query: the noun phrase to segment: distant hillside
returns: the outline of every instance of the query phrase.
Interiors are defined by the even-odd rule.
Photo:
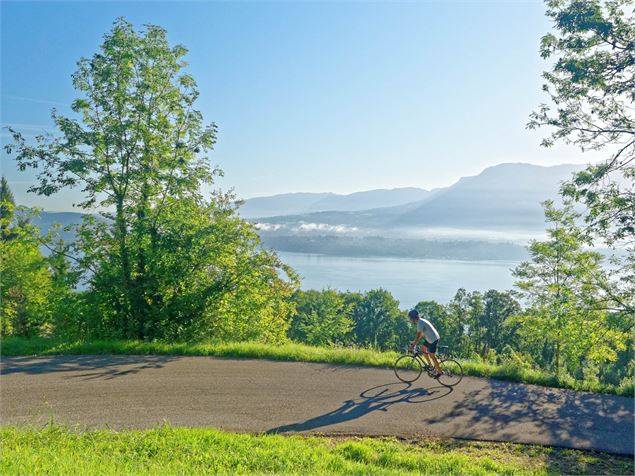
[[[419,206],[411,209],[395,218],[392,223],[403,226],[426,226],[466,228],[515,228],[530,229],[544,227],[544,217],[540,202],[549,199],[558,200],[560,183],[571,178],[573,172],[580,170],[584,167],[577,165],[562,165],[550,167],[543,167],[527,164],[502,164],[486,169],[477,176],[463,178],[454,185],[433,195],[430,199],[421,202]]]
[[[306,213],[292,216],[279,216],[263,218],[259,221],[270,223],[322,223],[355,227],[365,227],[377,229],[419,228],[503,229],[540,230],[544,228],[544,216],[540,203],[548,198],[557,200],[561,182],[571,178],[572,173],[582,169],[582,165],[564,165],[545,167],[527,164],[502,164],[486,169],[476,176],[462,178],[452,186],[429,193],[423,200],[403,205],[359,211]]]
[[[55,225],[61,225],[57,232],[64,241],[70,242],[75,239],[75,235],[73,232],[65,231],[64,228],[71,225],[81,224],[83,214],[74,212],[47,212],[43,211],[38,217],[35,217],[32,221],[34,225],[38,226],[41,234],[46,234]]]
[[[547,199],[557,199],[560,183],[570,178],[572,173],[583,167],[575,165],[544,167],[526,164],[503,164],[486,169],[476,176],[463,178],[450,187],[429,192],[419,189],[376,190],[348,195],[299,193],[249,200],[241,210],[243,216],[258,215],[268,210],[286,210],[289,214],[251,219],[256,222],[264,244],[278,250],[326,254],[338,256],[385,256],[418,258],[483,259],[524,259],[526,251],[521,247],[501,240],[512,241],[515,232],[532,234],[542,232],[545,226],[541,202]],[[35,221],[44,232],[55,223],[66,225],[81,222],[81,213],[44,213]],[[294,210],[307,210],[324,207],[332,210],[295,213]],[[355,210],[365,204],[385,205],[369,209]],[[466,238],[466,233],[477,230],[476,238]],[[388,206],[391,201],[406,201],[398,205]],[[434,228],[444,232],[435,238]],[[423,200],[411,200],[414,196],[424,196]],[[352,210],[333,210],[349,206]],[[497,238],[487,237],[489,232]]]
[[[70,225],[81,223],[83,214],[75,212],[43,212],[32,221],[43,231],[48,230],[55,224],[59,224],[63,227]]]
[[[360,257],[393,257],[411,259],[440,259],[463,260],[492,260],[519,261],[529,258],[525,247],[511,243],[496,243],[474,240],[454,240],[394,239],[378,237],[326,236],[322,235],[304,236],[278,236],[264,234],[263,239],[264,245],[280,251],[319,254],[333,256]]]
[[[255,218],[265,216],[302,214],[315,210],[310,207],[333,194],[329,193],[289,193],[265,197],[258,197],[246,200],[240,208],[240,214],[246,218]]]
[[[241,215],[246,218],[256,218],[268,216],[294,215],[314,212],[331,211],[357,211],[383,207],[390,207],[419,201],[429,196],[430,192],[417,188],[398,188],[394,189],[382,189],[359,192],[346,195],[330,193],[293,193],[248,199],[240,209]]]

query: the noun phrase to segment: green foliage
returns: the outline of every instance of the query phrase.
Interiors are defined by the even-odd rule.
[[[87,215],[76,231],[77,240],[68,251],[73,255],[89,289],[78,298],[84,307],[95,311],[87,322],[80,311],[73,314],[82,322],[69,323],[65,328],[98,336],[147,339],[166,338],[185,340],[201,337],[256,339],[275,342],[285,340],[291,306],[288,299],[298,285],[294,273],[272,253],[262,250],[255,230],[236,215],[233,195],[218,192],[207,196],[202,193],[222,171],[212,167],[205,155],[215,144],[216,126],[206,125],[194,104],[199,94],[194,79],[184,71],[186,50],[182,45],[170,46],[165,29],[150,24],[139,33],[125,20],[119,18],[105,38],[97,54],[80,60],[72,81],[80,96],[71,106],[82,120],[52,113],[59,134],[36,137],[36,145],[29,144],[20,133],[12,130],[13,142],[5,147],[8,153],[15,152],[18,167],[38,169],[38,183],[29,190],[47,196],[69,187],[81,187],[85,195],[81,208],[101,210],[102,219]]]
[[[546,125],[556,128],[545,145],[550,145],[553,140],[563,139],[587,148],[599,148],[613,143],[626,143],[634,138],[635,124],[629,106],[635,98],[634,88],[635,60],[635,26],[632,0],[585,1],[571,0],[547,0],[547,16],[553,20],[554,32],[546,35],[542,38],[540,50],[542,58],[553,60],[552,70],[543,74],[547,84],[543,87],[557,107],[555,111],[545,104],[532,117],[531,127]]]
[[[524,295],[530,306],[511,321],[519,325],[518,331],[529,345],[542,350],[542,360],[559,374],[563,369],[573,373],[581,372],[584,361],[599,363],[616,360],[618,350],[624,350],[629,336],[626,330],[611,325],[611,315],[607,310],[607,304],[610,300],[596,283],[607,280],[601,268],[601,256],[597,253],[583,249],[588,240],[584,232],[574,224],[579,215],[569,206],[561,210],[556,210],[550,202],[545,202],[545,216],[552,227],[548,229],[548,241],[532,241],[529,250],[533,260],[520,264],[513,273],[517,280],[516,285]]]
[[[443,345],[448,345],[452,350],[453,354],[461,357],[476,356],[486,357],[490,351],[501,351],[504,347],[513,343],[514,331],[512,327],[508,326],[509,318],[520,310],[520,305],[509,291],[505,292],[490,290],[483,294],[476,292],[469,292],[460,288],[447,306],[443,306],[433,301],[422,301],[416,307],[420,314],[430,320],[440,332]]]
[[[36,242],[30,234],[15,228],[11,229],[15,235],[13,239],[6,241],[0,241],[0,307],[1,313],[0,332],[4,335],[36,335],[47,332],[47,325],[50,321],[50,306],[49,301],[52,289],[52,281],[46,258],[41,253]]]
[[[15,205],[15,200],[7,180],[3,175],[0,180],[0,239],[5,240],[9,238],[8,226],[12,223]]]
[[[88,309],[84,294],[75,290],[78,285],[80,274],[72,266],[66,255],[68,247],[62,240],[47,246],[53,251],[47,258],[52,280],[49,301],[51,309],[51,331],[55,336],[72,339],[85,334],[87,330],[86,323],[89,319],[86,317],[94,310]],[[49,236],[48,241],[54,239]]]
[[[295,288],[295,274],[281,263],[275,254],[260,249],[258,237],[252,227],[237,217],[232,206],[221,202],[198,203],[193,199],[167,199],[165,212],[157,218],[153,233],[154,243],[140,241],[137,246],[145,248],[143,279],[144,286],[140,290],[144,303],[137,308],[136,319],[121,323],[121,314],[116,312],[121,295],[117,286],[111,284],[120,277],[118,263],[112,263],[99,256],[85,257],[84,263],[94,260],[91,266],[99,270],[91,279],[92,289],[91,298],[103,319],[102,326],[115,332],[114,336],[122,337],[139,336],[150,339],[165,338],[189,340],[204,336],[222,339],[250,339],[278,342],[285,339],[291,307],[289,298]],[[97,328],[93,334],[102,335],[106,332]],[[91,241],[87,241],[80,248],[88,248]],[[279,273],[287,273],[287,280],[281,278]]]
[[[503,368],[502,373],[518,380],[538,383],[552,381],[556,358],[556,347],[551,334],[562,335],[553,330],[553,308],[548,303],[540,307],[528,298],[530,306],[524,310],[512,292],[490,290],[483,294],[460,289],[450,303],[444,306],[433,301],[421,301],[416,307],[420,314],[434,324],[441,336],[441,345],[448,346],[453,356],[476,362],[483,362],[489,370],[477,369],[475,375],[492,375],[491,368]],[[585,325],[584,332],[577,331],[568,333],[560,351],[560,379],[575,377],[567,386],[575,387],[580,382],[591,385],[619,385],[632,377],[634,368],[632,342],[626,338],[631,320],[625,313],[609,312],[595,307],[604,305],[597,288],[585,282],[583,288],[585,295],[579,297],[581,301],[572,301],[563,312],[572,325]],[[298,292],[294,299],[299,308],[288,335],[296,341],[327,346],[345,342],[358,346],[399,351],[414,335],[415,331],[403,314],[395,314],[395,318],[383,321],[385,333],[378,333],[377,341],[369,329],[378,317],[376,304],[378,296],[387,296],[385,291],[365,293],[339,293],[333,290],[317,291]],[[346,334],[347,340],[333,332],[333,323],[342,323],[347,330],[349,315],[355,319],[356,327],[352,335]],[[600,258],[595,253],[578,250],[595,260]],[[579,302],[586,302],[589,312],[583,312]],[[562,272],[571,280],[571,269]],[[594,272],[600,272],[599,267],[593,266]],[[547,250],[558,249],[546,246]],[[323,326],[318,322],[324,318]]]
[[[473,309],[472,305],[478,303],[479,298],[474,298],[472,294],[461,288],[457,292],[447,307],[446,322],[443,326],[445,339],[444,340],[452,349],[455,354],[461,356],[468,356],[474,354],[470,336],[474,331],[472,327],[475,315],[477,315],[478,309]],[[479,308],[481,304],[477,304]]]
[[[293,319],[289,334],[292,339],[312,345],[327,345],[335,343],[344,344],[350,343],[352,339],[353,322],[350,317],[352,307],[346,303],[341,293],[331,289],[326,289],[320,292],[315,290],[303,291],[297,291],[293,298],[296,305],[296,313]]]
[[[317,437],[235,434],[212,429],[195,429],[164,427],[158,429],[125,431],[103,430],[81,431],[53,425],[42,429],[6,427],[0,429],[3,446],[3,456],[0,467],[3,474],[142,474],[155,475],[170,474],[290,474],[402,475],[443,474],[464,475],[499,474],[582,474],[631,474],[634,462],[629,458],[597,453],[500,443],[469,442],[457,440],[430,440],[411,443],[390,439],[356,438],[336,439]]]
[[[611,294],[615,305],[635,316],[635,190],[635,106],[635,6],[632,0],[547,0],[547,16],[553,20],[554,32],[542,37],[541,55],[554,66],[542,76],[547,80],[543,88],[549,95],[552,105],[543,104],[531,116],[528,128],[548,127],[552,134],[542,142],[547,147],[560,140],[578,146],[583,150],[594,149],[607,149],[610,155],[602,162],[591,165],[563,186],[562,193],[567,198],[584,203],[587,208],[585,215],[587,233],[610,244],[625,247],[628,251],[628,257],[615,265],[610,281],[598,284]]]
[[[480,319],[483,335],[484,344],[486,349],[502,349],[506,346],[510,345],[514,342],[515,332],[514,327],[508,324],[510,317],[521,313],[521,307],[517,300],[508,292],[502,292],[494,290],[489,290],[483,296],[484,306],[482,315]]]
[[[363,346],[369,346],[382,350],[398,348],[406,344],[407,338],[404,332],[407,328],[407,320],[403,312],[399,311],[398,302],[387,290],[380,289],[366,292],[358,299],[352,311],[352,317],[355,326],[354,330],[356,343]]]
[[[330,289],[319,291],[313,290],[297,292],[294,298],[297,309],[289,334],[292,339],[314,345],[352,344],[384,350],[400,348],[406,344],[411,331],[403,312],[399,310],[398,303],[387,290],[373,290],[363,293],[340,292]]]
[[[52,307],[58,302],[54,291],[58,283],[51,274],[48,261],[39,249],[40,241],[39,230],[28,221],[35,214],[34,210],[16,206],[13,195],[7,182],[3,176],[0,187],[0,335],[10,335],[31,336],[51,332]]]

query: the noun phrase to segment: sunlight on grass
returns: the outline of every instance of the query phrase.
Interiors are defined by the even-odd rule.
[[[247,473],[306,474],[375,474],[379,475],[438,474],[476,475],[491,474],[552,474],[556,473],[633,474],[633,460],[597,453],[510,444],[435,440],[408,443],[393,439],[307,437],[297,436],[232,434],[213,429],[195,429],[164,427],[150,430],[117,432],[110,430],[83,432],[53,425],[40,430],[10,427],[0,428],[3,449],[0,470],[2,474],[136,474],[140,475],[181,474],[243,474]]]

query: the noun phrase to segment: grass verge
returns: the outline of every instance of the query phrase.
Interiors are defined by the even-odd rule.
[[[81,474],[86,475],[133,474],[137,475],[188,474],[345,474],[408,475],[435,474],[472,475],[495,474],[634,474],[633,459],[600,453],[513,444],[470,442],[455,440],[432,440],[405,442],[394,439],[307,437],[297,436],[232,434],[213,429],[196,429],[163,427],[151,430],[129,431],[98,430],[83,432],[53,425],[42,429],[7,427],[0,428],[0,435],[3,445],[0,472],[5,475],[24,474]]]
[[[1,353],[6,356],[51,355],[77,355],[84,354],[101,355],[105,354],[206,356],[312,362],[391,368],[398,355],[396,352],[381,352],[370,349],[338,347],[317,347],[296,343],[289,343],[274,345],[252,342],[220,343],[172,343],[125,340],[101,340],[66,342],[43,338],[5,337],[2,342]],[[633,383],[617,386],[587,381],[576,380],[568,376],[560,377],[538,370],[524,367],[516,364],[494,365],[488,363],[463,360],[462,365],[466,375],[476,376],[584,391],[630,396],[634,395]]]

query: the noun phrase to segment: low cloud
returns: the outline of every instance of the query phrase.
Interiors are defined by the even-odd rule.
[[[308,233],[314,232],[342,234],[354,233],[360,230],[356,227],[352,227],[344,225],[336,225],[321,223],[309,223],[301,222],[297,225],[276,224],[268,223],[261,223],[259,222],[254,224],[256,229],[268,232]]]
[[[321,223],[302,223],[297,229],[298,231],[305,232],[317,231],[322,232],[345,233],[350,233],[358,231],[358,227],[350,227],[343,225],[333,225]]]
[[[254,225],[256,229],[264,231],[277,231],[286,228],[286,226],[281,224],[259,223],[255,223]]]

